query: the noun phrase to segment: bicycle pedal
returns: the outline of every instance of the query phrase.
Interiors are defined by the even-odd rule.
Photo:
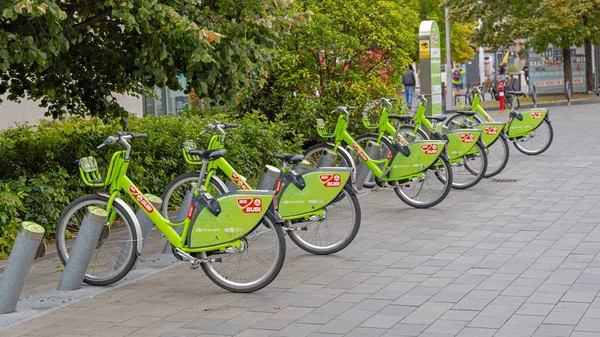
[[[190,269],[194,270],[198,268],[202,262],[201,261],[200,259],[196,259],[190,262]]]
[[[284,226],[283,229],[287,231],[307,231],[307,227],[306,226],[302,227],[296,227]]]

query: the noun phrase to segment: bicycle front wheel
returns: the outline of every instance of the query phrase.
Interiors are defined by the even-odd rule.
[[[540,154],[546,151],[550,146],[553,140],[553,128],[550,122],[545,118],[540,125],[534,130],[532,135],[519,139],[515,139],[514,142],[515,147],[521,152],[527,155],[535,155]]]
[[[429,208],[438,204],[446,198],[452,186],[453,177],[453,173],[450,165],[444,157],[440,156],[434,165],[425,171],[422,178],[403,183],[399,183],[389,182],[394,187],[394,191],[401,200],[408,205],[417,208]]]
[[[358,199],[352,191],[352,187],[347,184],[342,191],[343,197],[335,200],[323,209],[324,215],[320,218],[315,220],[299,221],[286,221],[286,225],[290,227],[306,227],[306,230],[291,230],[287,231],[290,238],[297,246],[310,253],[320,255],[326,255],[336,253],[348,246],[356,236],[360,228],[361,216],[361,211]]]
[[[306,160],[310,163],[310,167],[313,168],[317,167],[323,155],[333,151],[335,145],[328,143],[320,143],[322,144],[317,144],[307,149],[304,155]],[[333,167],[348,167],[355,168],[354,162],[351,156],[345,151],[341,151],[339,146],[335,157],[332,162],[327,164]]]
[[[475,186],[484,177],[488,163],[486,149],[478,141],[474,147],[477,150],[462,157],[460,161],[456,161],[452,163],[453,179],[452,187],[458,189],[466,189]]]
[[[267,215],[262,220],[262,225],[258,226],[243,239],[241,247],[231,251],[225,252],[218,251],[200,253],[203,259],[211,259],[220,258],[221,262],[210,262],[202,263],[201,266],[206,275],[216,284],[222,288],[232,292],[247,293],[259,290],[271,283],[277,276],[282,268],[286,253],[286,248],[283,230],[280,225],[276,225],[274,220]]]
[[[98,286],[108,285],[119,281],[131,270],[137,258],[136,247],[138,239],[133,220],[128,212],[119,204],[113,202],[110,217],[111,221],[106,224],[96,245],[85,275],[84,282],[91,285]],[[56,246],[59,257],[64,266],[68,261],[70,252],[87,211],[88,207],[93,206],[106,209],[109,197],[97,194],[80,197],[70,203],[60,216],[56,229]]]
[[[191,172],[189,173],[181,174],[168,184],[163,193],[161,199],[162,199],[161,214],[167,219],[175,223],[184,221],[187,216],[187,212],[186,210],[183,214],[180,210],[182,206],[187,210],[189,205],[182,205],[185,196],[197,183],[199,176],[199,172]],[[212,176],[209,184],[208,191],[213,197],[215,197],[228,192],[226,185],[218,178],[214,176]]]

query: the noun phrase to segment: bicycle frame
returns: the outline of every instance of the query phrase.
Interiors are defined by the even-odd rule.
[[[125,159],[126,155],[126,151],[118,151],[112,158],[110,165],[111,175],[105,184],[111,186],[109,191],[110,195],[106,210],[110,215],[110,225],[115,218],[116,212],[112,210],[112,205],[116,198],[120,197],[121,193],[124,192],[138,205],[172,245],[176,248],[188,253],[192,253],[219,250],[223,250],[228,247],[239,245],[239,240],[202,248],[190,248],[185,246],[186,242],[186,238],[190,229],[195,206],[191,203],[187,217],[184,221],[177,223],[173,223],[163,217],[160,212],[146,198],[135,185],[127,176],[127,171],[129,164],[129,160]],[[172,227],[183,226],[183,231],[180,236]],[[198,189],[194,192],[198,194]]]
[[[387,176],[395,166],[390,164],[396,163],[395,157],[402,154],[396,152],[396,156],[392,156],[393,152],[390,148],[386,159],[377,160],[369,157],[365,151],[354,139],[347,131],[349,115],[347,111],[338,118],[334,133],[328,134],[323,131],[324,123],[322,120],[317,120],[317,125],[318,133],[324,138],[334,138],[334,147],[333,151],[336,152],[339,146],[344,142],[350,146],[350,147],[372,172],[378,180],[383,182],[392,181],[405,181],[419,177],[423,177],[423,173],[429,166],[424,167],[421,171],[403,175],[392,178]],[[438,150],[438,143],[442,147],[445,141],[426,141],[435,147],[435,152],[428,152],[426,143],[423,147],[422,151],[428,155],[432,154],[436,155],[431,162],[431,166],[443,152]],[[413,167],[416,165],[408,165],[411,158],[405,157],[400,159],[406,163],[403,167]],[[414,158],[418,163],[419,158],[415,153]],[[383,165],[383,169],[379,169],[379,165]],[[394,144],[397,141],[393,140]]]
[[[459,132],[451,132],[443,136],[435,130],[434,126],[425,116],[426,107],[422,99],[418,105],[415,114],[412,119],[414,126],[413,134],[416,135],[419,129],[422,125],[431,133],[434,139],[447,139],[446,150],[448,154],[448,158],[451,163],[462,161],[462,157],[465,155],[476,153],[477,149],[474,145],[481,137],[481,130],[468,129],[456,130]],[[392,135],[395,133],[395,128],[388,122],[389,116],[387,109],[383,110],[379,125],[379,137],[381,137],[386,133]]]
[[[208,163],[207,170],[207,176],[203,184],[204,188],[208,190],[210,183],[210,179],[219,171],[225,174],[229,180],[236,184],[239,189],[248,191],[253,190],[237,171],[228,163],[226,159],[222,157]],[[288,214],[289,215],[280,214],[283,220],[288,220],[307,219],[313,215],[324,216],[324,209],[315,204],[313,208],[317,208],[307,213],[305,212],[296,213],[292,215]],[[215,135],[210,138],[208,149],[210,150],[220,149],[224,148],[224,135]],[[285,191],[281,191],[282,182],[285,174],[288,170],[285,166],[281,171],[281,172],[276,189],[277,199],[279,202],[283,196]],[[187,154],[184,147],[183,152],[187,162],[192,165],[197,165],[201,162],[192,160]],[[334,173],[337,171],[343,171],[346,169],[340,168],[327,168],[327,173]],[[342,181],[350,181],[349,173],[347,180],[342,177]]]
[[[526,137],[533,134],[533,132],[542,122],[545,118],[550,123],[549,110],[542,108],[534,108],[522,113],[511,111],[508,117],[508,121],[504,125],[502,130],[508,138],[512,140]],[[486,112],[480,104],[481,98],[481,93],[479,89],[476,89],[472,104],[469,110],[477,112],[488,122],[495,122],[493,118]],[[459,101],[459,107],[463,108],[462,104]]]

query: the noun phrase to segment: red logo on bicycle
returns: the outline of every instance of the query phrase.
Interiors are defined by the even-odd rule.
[[[428,145],[422,145],[421,147],[425,154],[437,154],[438,152],[438,146],[435,144],[432,144]]]
[[[231,177],[236,185],[242,190],[249,190],[250,188],[236,173],[232,172],[231,175]]]
[[[532,119],[541,119],[542,117],[542,113],[540,112],[532,112],[531,115]]]
[[[262,212],[262,200],[259,198],[239,198],[237,201],[238,205],[243,208],[243,212],[246,213],[258,213]]]
[[[149,213],[151,213],[154,211],[154,207],[151,204],[145,197],[143,194],[140,194],[136,196],[136,199],[141,206]]]
[[[151,203],[147,200],[145,196],[138,191],[134,186],[129,186],[129,190],[133,195],[135,199],[148,213],[152,213],[154,210],[154,208]]]
[[[392,155],[392,150],[390,149],[387,156],[387,160],[389,161]]]
[[[320,175],[320,180],[324,183],[324,187],[337,187],[341,186],[341,178],[339,174],[326,174],[324,175]]]
[[[460,134],[460,138],[463,143],[470,143],[474,142],[474,134],[470,133],[472,134]]]
[[[485,127],[484,130],[488,135],[493,135],[497,134],[497,127]]]
[[[352,144],[352,148],[356,151],[359,157],[365,162],[367,162],[369,159],[366,155],[359,147],[357,144]]]

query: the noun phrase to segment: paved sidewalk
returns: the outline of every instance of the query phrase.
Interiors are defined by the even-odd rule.
[[[345,250],[332,256],[316,256],[305,253],[288,240],[288,254],[282,274],[268,287],[250,295],[228,293],[213,285],[200,270],[192,271],[185,264],[2,331],[0,336],[228,336],[246,337],[279,336],[297,337],[354,336],[600,336],[600,255],[600,206],[600,159],[595,135],[600,128],[600,105],[581,105],[574,107],[557,107],[550,110],[555,132],[554,144],[541,156],[526,157],[510,145],[511,156],[507,169],[493,180],[485,180],[469,190],[451,192],[446,200],[433,209],[417,210],[404,205],[391,190],[381,190],[362,197],[362,227],[355,241]],[[43,289],[48,283],[28,287],[28,291]],[[46,267],[57,280],[53,265],[48,261]],[[506,114],[497,118],[505,121]]]

